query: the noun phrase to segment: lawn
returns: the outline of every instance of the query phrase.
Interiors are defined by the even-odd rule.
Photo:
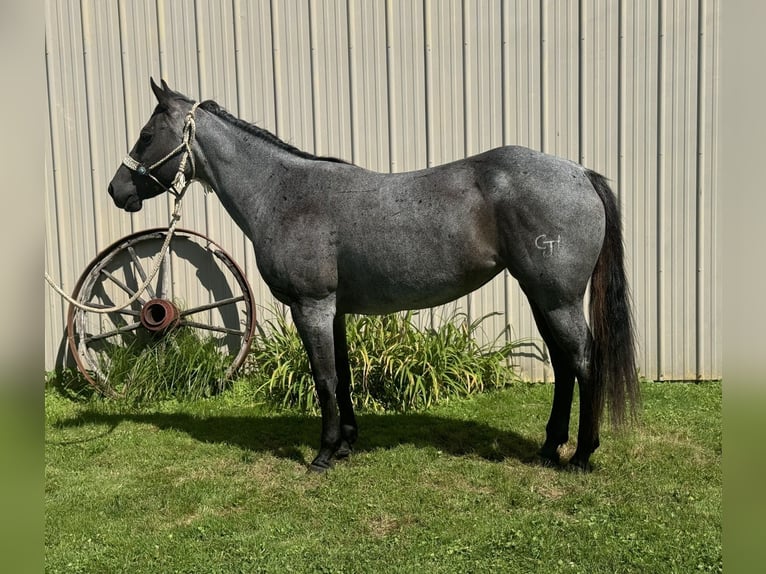
[[[319,417],[248,404],[234,391],[212,399],[178,403],[172,402],[131,410],[102,401],[75,402],[51,388],[46,390],[45,557],[47,573],[89,573],[419,572],[603,573],[634,572],[721,572],[722,458],[721,384],[644,383],[641,425],[625,434],[602,433],[602,446],[592,458],[594,472],[583,474],[542,467],[535,460],[552,398],[551,385],[517,383],[505,390],[447,402],[427,410],[401,414],[362,413],[359,417],[361,435],[355,453],[323,476],[305,472],[319,437]]]

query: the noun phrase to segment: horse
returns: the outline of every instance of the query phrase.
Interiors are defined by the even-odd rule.
[[[252,242],[259,272],[275,298],[288,307],[309,359],[321,416],[320,447],[308,469],[322,472],[350,454],[359,434],[352,403],[345,321],[346,314],[383,314],[442,305],[470,293],[507,269],[528,299],[537,327],[548,349],[554,375],[554,396],[539,459],[542,464],[580,470],[591,470],[590,456],[598,448],[604,410],[608,409],[613,426],[621,427],[635,418],[639,393],[630,295],[625,273],[621,220],[615,197],[605,177],[572,161],[520,146],[504,146],[443,165],[402,173],[375,172],[339,159],[311,154],[283,141],[271,132],[238,118],[212,100],[199,102],[149,79],[158,103],[135,144],[107,187],[116,206],[130,212],[141,210],[143,201],[165,192],[182,193],[192,179],[215,191],[223,207]],[[567,462],[561,460],[560,447],[568,442],[575,379],[580,397],[576,450]],[[588,321],[584,311],[587,285],[591,285]]]

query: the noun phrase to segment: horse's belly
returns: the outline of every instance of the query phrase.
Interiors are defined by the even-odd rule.
[[[411,309],[423,309],[445,304],[469,293],[485,284],[504,268],[495,261],[488,258],[483,264],[461,269],[425,267],[416,270],[410,267],[383,275],[377,270],[367,270],[367,274],[361,270],[348,276],[340,275],[337,296],[337,303],[339,311],[344,313],[381,314]]]

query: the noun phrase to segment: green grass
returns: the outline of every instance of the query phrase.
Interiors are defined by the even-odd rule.
[[[355,454],[322,476],[305,472],[319,437],[319,418],[294,411],[276,413],[262,404],[245,402],[252,395],[237,386],[214,398],[189,402],[164,402],[138,409],[102,400],[73,401],[51,387],[46,391],[45,554],[47,572],[60,573],[413,572],[604,572],[722,572],[721,525],[721,384],[643,384],[642,426],[628,433],[604,432],[592,474],[579,474],[537,466],[533,456],[542,439],[552,396],[552,386],[516,383],[507,389],[463,399],[453,399],[421,412],[359,414],[360,437]]]
[[[54,372],[49,373],[49,381],[70,393],[86,393],[96,391],[112,399],[131,404],[149,403],[173,398],[193,400],[211,396],[223,390],[229,383],[224,377],[232,359],[218,351],[218,345],[213,337],[204,337],[188,327],[179,327],[163,337],[153,337],[148,331],[140,330],[136,336],[126,340],[125,346],[113,346],[109,352],[98,355],[100,371],[105,374],[105,380],[92,373],[96,386],[89,389],[83,387],[88,383],[74,370]]]

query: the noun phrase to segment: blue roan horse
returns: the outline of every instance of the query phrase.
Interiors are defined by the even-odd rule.
[[[628,420],[638,399],[631,313],[624,269],[620,217],[612,192],[602,176],[570,161],[518,146],[503,147],[434,168],[398,174],[378,173],[331,158],[319,157],[292,147],[267,131],[232,116],[212,100],[196,104],[183,95],[150,82],[159,103],[134,146],[108,187],[116,206],[132,212],[141,209],[143,200],[171,190],[179,174],[211,186],[232,218],[253,242],[259,271],[276,298],[289,307],[309,357],[322,415],[321,446],[310,468],[321,471],[330,467],[333,457],[347,457],[357,437],[357,425],[352,406],[344,314],[380,314],[444,304],[477,289],[506,268],[515,277],[529,300],[539,330],[548,347],[555,375],[553,406],[540,455],[544,463],[559,464],[558,448],[567,441],[575,377],[579,383],[580,403],[577,448],[569,463],[577,468],[588,469],[590,456],[599,445],[599,426],[607,402],[613,424]],[[587,282],[591,281],[590,325],[582,310]]]

